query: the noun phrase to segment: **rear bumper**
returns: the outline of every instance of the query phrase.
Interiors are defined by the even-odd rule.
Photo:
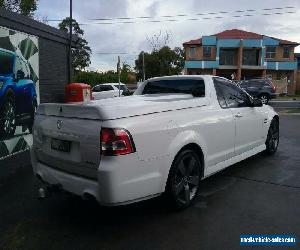
[[[277,94],[275,93],[270,93],[270,99],[273,99],[277,97]]]
[[[44,163],[37,161],[34,150],[31,150],[31,159],[34,173],[40,177],[43,181],[54,185],[58,184],[62,186],[62,189],[69,192],[82,197],[89,195],[93,196],[101,205],[112,206],[131,203],[150,198],[158,195],[164,191],[164,182],[161,177],[161,174],[144,162],[138,160],[136,156],[132,154],[120,157],[122,159],[111,160],[113,159],[102,159],[101,164],[98,169],[97,180],[93,180],[61,171],[48,166]],[[152,162],[151,166],[159,166]]]

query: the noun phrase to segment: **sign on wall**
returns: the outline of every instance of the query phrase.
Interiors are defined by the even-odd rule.
[[[3,27],[0,27],[0,159],[7,157],[24,150],[28,148],[32,142],[32,138],[31,134],[34,116],[35,111],[39,102],[39,56],[38,39],[37,37]]]

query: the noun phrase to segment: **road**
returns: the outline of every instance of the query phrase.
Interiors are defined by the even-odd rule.
[[[280,125],[281,135],[278,152],[272,157],[265,156],[260,154],[233,166],[203,181],[201,185],[201,191],[196,203],[193,207],[181,212],[172,212],[164,201],[160,198],[155,199],[132,205],[110,208],[100,207],[97,203],[90,201],[84,201],[77,197],[64,193],[56,195],[42,201],[37,199],[37,186],[31,171],[30,166],[21,168],[13,175],[0,183],[0,247],[24,249],[154,249],[245,249],[239,246],[239,234],[293,234],[297,236],[299,245],[300,232],[300,116],[282,116]]]

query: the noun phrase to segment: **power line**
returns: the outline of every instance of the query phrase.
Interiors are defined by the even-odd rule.
[[[144,19],[167,18],[179,17],[198,16],[205,16],[221,14],[247,13],[247,12],[251,13],[261,11],[284,10],[295,9],[295,7],[291,6],[287,6],[283,7],[275,7],[271,8],[255,9],[238,10],[232,11],[226,11],[210,12],[206,13],[186,14],[169,15],[157,16],[148,16],[128,17],[124,17],[102,18],[94,18],[88,19],[86,20],[95,21],[103,21],[126,20]],[[81,25],[98,24],[125,24],[138,23],[135,21],[122,21],[120,22],[111,22],[89,23],[81,23]],[[154,22],[152,23],[168,21],[167,22],[177,21],[181,21],[177,19],[166,19],[164,20],[147,20],[144,22]],[[45,21],[52,22],[58,22],[63,20],[61,19],[48,19]],[[223,17],[218,16],[216,17],[205,17],[201,19],[209,19],[224,18],[228,16]],[[244,15],[236,15],[232,17],[253,16],[255,15],[250,14],[246,14]],[[201,20],[198,18],[190,18],[188,19],[182,19],[185,20]],[[288,11],[286,12],[282,12],[282,14],[288,13],[288,14],[296,12]],[[268,13],[261,13],[261,15],[271,15]]]
[[[147,19],[162,18],[181,17],[185,17],[193,15],[199,16],[212,15],[222,14],[239,13],[249,12],[264,11],[278,10],[291,9],[295,9],[295,7],[290,6],[287,6],[283,7],[278,7],[270,8],[256,9],[258,10],[252,9],[240,10],[230,11],[226,11],[210,12],[206,13],[186,14],[169,15],[157,16],[147,16],[129,17],[125,17],[105,18],[90,18],[87,20],[100,21],[104,21],[123,20],[142,19]]]
[[[264,16],[268,16],[290,14],[294,14],[297,12],[295,11],[287,11],[285,12],[266,13],[254,14],[237,15],[227,16],[223,16],[205,17],[197,18],[179,19],[175,19],[155,20],[150,20],[139,22],[140,21],[135,21],[115,22],[106,22],[86,23],[82,23],[79,25],[106,25],[123,24],[127,24],[146,23],[157,23],[168,22],[187,21],[194,21],[205,20],[222,19],[230,17],[236,18],[247,17],[254,17],[260,15]]]

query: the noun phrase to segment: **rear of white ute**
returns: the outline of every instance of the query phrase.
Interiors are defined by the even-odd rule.
[[[137,184],[141,182],[146,183],[148,181],[141,177],[139,182],[135,178],[138,176],[144,176],[146,164],[139,160],[132,136],[126,128],[112,127],[114,124],[109,121],[102,121],[101,112],[92,106],[81,104],[41,104],[37,112],[33,132],[33,146],[31,152],[32,164],[35,175],[44,183],[49,187],[56,186],[64,190],[86,198],[94,197],[100,204],[107,205],[114,205],[127,203],[138,200],[142,197],[156,193],[160,193],[160,190],[147,189],[147,186],[141,187]],[[153,185],[153,179],[149,177],[150,184]],[[44,194],[44,190],[42,190],[42,197]]]

